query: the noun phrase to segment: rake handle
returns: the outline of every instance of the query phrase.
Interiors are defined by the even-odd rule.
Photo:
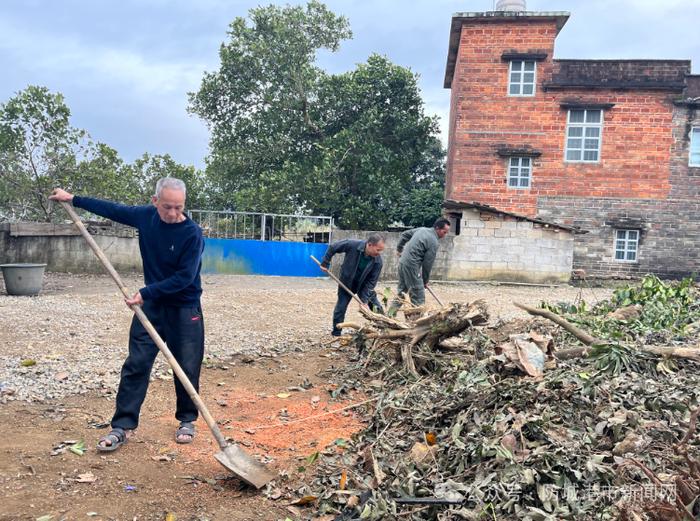
[[[130,306],[134,313],[158,348],[163,354],[177,377],[200,412],[222,450],[228,445],[216,422],[185,373],[140,306],[135,304]],[[81,234],[126,298],[132,298],[119,275],[94,239],[85,227],[78,215],[70,204],[60,201],[61,205],[71,218]]]
[[[353,292],[341,281],[329,270],[326,270],[326,273],[360,304],[360,306],[366,306],[357,295],[357,294]],[[312,254],[310,258],[320,266],[318,267],[322,267],[321,262],[316,259]]]
[[[435,299],[438,303],[439,305],[444,307],[444,305],[433,291],[430,286],[427,286],[426,288],[429,292]]]

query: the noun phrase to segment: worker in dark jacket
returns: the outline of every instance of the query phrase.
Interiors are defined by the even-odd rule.
[[[55,189],[50,199],[63,202],[138,229],[140,251],[143,263],[145,285],[130,298],[125,299],[127,306],[139,305],[168,346],[193,386],[197,391],[204,350],[204,328],[200,298],[202,291],[200,276],[204,243],[201,228],[184,214],[186,191],[185,182],[174,178],[162,178],[157,183],[151,206],[128,206],[93,198],[76,196],[61,189]],[[98,441],[97,449],[102,452],[114,451],[126,442],[130,432],[138,426],[141,406],[146,396],[151,371],[158,349],[141,323],[134,316],[129,335],[129,354],[122,368],[116,400],[116,410],[111,422],[112,430]],[[176,404],[175,418],[180,422],[175,437],[176,443],[191,443],[195,434],[194,422],[198,416],[198,410],[179,380],[175,378]]]
[[[366,241],[348,239],[339,241],[329,246],[321,262],[321,269],[327,272],[333,256],[338,253],[345,253],[339,280],[356,294],[365,305],[370,304],[382,312],[381,306],[378,301],[374,289],[378,280],[383,264],[381,254],[385,246],[385,239],[379,234],[374,233],[369,235]],[[340,286],[338,292],[338,299],[333,314],[333,336],[340,336],[342,331],[336,326],[344,321],[346,311],[352,296]]]

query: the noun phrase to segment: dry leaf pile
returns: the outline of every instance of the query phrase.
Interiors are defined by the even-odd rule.
[[[323,455],[317,463],[315,480],[306,486],[318,497],[317,515],[334,515],[338,521],[355,519],[474,520],[492,519],[555,520],[620,519],[669,521],[691,519],[700,488],[700,441],[695,430],[700,400],[700,364],[692,357],[667,358],[638,347],[659,343],[697,350],[700,303],[697,288],[687,283],[658,285],[645,280],[639,286],[620,290],[612,300],[590,309],[543,305],[605,342],[586,347],[581,356],[558,360],[554,348],[577,348],[577,340],[542,319],[518,323],[519,332],[473,327],[482,320],[469,322],[456,340],[436,334],[442,321],[433,319],[421,340],[415,341],[421,318],[414,316],[402,326],[383,326],[373,320],[354,334],[352,341],[364,354],[355,366],[343,370],[343,386],[361,388],[377,401],[365,429],[342,454]],[[449,307],[438,312],[444,318],[469,309],[487,317],[484,303]],[[413,368],[406,356],[409,343]],[[614,311],[633,305],[634,311]],[[413,330],[409,335],[388,332]]]

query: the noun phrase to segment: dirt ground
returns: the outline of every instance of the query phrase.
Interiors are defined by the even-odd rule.
[[[208,352],[202,375],[201,394],[224,432],[281,474],[268,497],[243,486],[212,458],[217,448],[201,419],[193,445],[176,445],[172,376],[161,362],[157,368],[142,411],[140,428],[123,448],[111,454],[98,453],[93,446],[112,415],[119,368],[124,359],[130,313],[122,304],[110,278],[48,274],[43,294],[34,298],[0,296],[0,485],[4,499],[0,504],[0,520],[73,519],[118,520],[164,520],[169,513],[179,520],[276,520],[309,518],[314,510],[307,508],[299,518],[299,509],[288,504],[298,497],[287,486],[298,485],[313,468],[305,459],[319,450],[342,450],[335,440],[350,438],[362,425],[354,409],[324,415],[363,400],[361,392],[345,394],[342,400],[332,400],[329,370],[343,366],[354,353],[328,345],[331,313],[336,289],[330,280],[244,276],[208,276],[204,278],[204,309]],[[610,289],[436,283],[433,287],[443,301],[454,302],[486,299],[493,321],[527,316],[510,304],[514,301],[536,305],[542,300],[570,302],[582,297],[590,302],[609,297]],[[65,442],[84,440],[87,451],[81,456],[66,449]],[[347,320],[362,320],[352,304]],[[137,278],[126,278],[127,287],[138,288]]]

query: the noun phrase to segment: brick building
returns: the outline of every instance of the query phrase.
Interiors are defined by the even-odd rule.
[[[573,267],[585,269],[589,276],[639,275],[651,271],[671,278],[700,272],[700,83],[700,76],[692,75],[689,60],[576,60],[554,59],[555,39],[570,16],[567,12],[489,11],[453,15],[444,85],[452,90],[445,200],[484,204],[508,212],[579,228],[589,233],[575,235]],[[524,8],[523,0],[501,3],[504,8]]]

